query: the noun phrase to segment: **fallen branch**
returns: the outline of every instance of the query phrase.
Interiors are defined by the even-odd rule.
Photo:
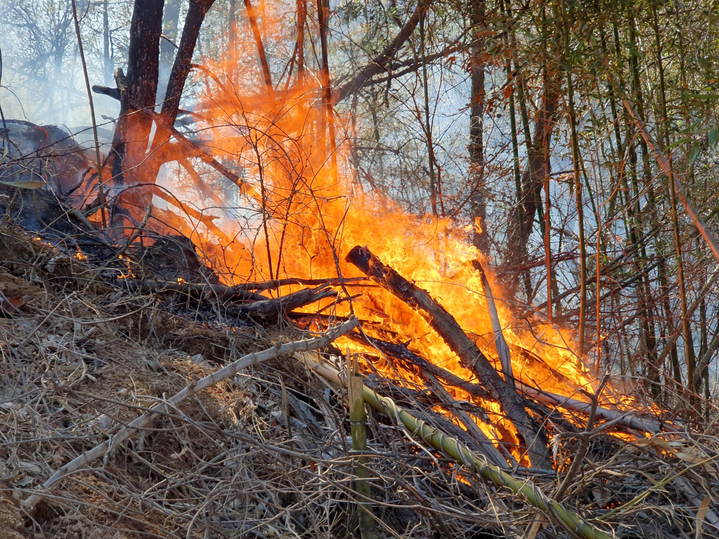
[[[173,292],[185,294],[199,300],[202,300],[213,297],[223,301],[260,301],[268,299],[257,293],[244,290],[231,286],[218,285],[202,283],[184,283],[169,281],[161,281],[149,279],[145,279],[137,283],[143,292],[148,293],[152,293]],[[133,280],[127,279],[126,282],[131,285]]]
[[[459,406],[457,402],[437,378],[428,373],[426,376],[435,395],[440,398],[450,412],[463,424],[475,445],[479,447],[479,452],[484,456],[492,463],[502,468],[507,468],[507,460],[499,451],[492,442],[482,431],[479,427],[475,419]],[[511,464],[516,466],[516,461]]]
[[[325,284],[333,286],[338,286],[344,283],[352,283],[356,286],[360,282],[365,282],[368,280],[362,276],[355,278],[325,278],[313,279],[293,278],[277,279],[260,282],[249,282],[236,285],[232,288],[243,290],[268,290],[290,285],[301,285],[316,286]]]
[[[325,298],[337,296],[337,292],[330,288],[327,284],[314,288],[301,290],[276,298],[267,299],[241,306],[241,311],[245,314],[253,318],[261,318],[267,321],[273,321],[278,319],[283,316],[287,312],[292,310],[315,302]]]
[[[544,435],[533,425],[525,408],[525,401],[516,391],[514,387],[500,376],[487,358],[477,346],[467,335],[451,314],[439,304],[426,292],[404,278],[391,268],[386,266],[366,248],[356,246],[347,254],[347,260],[421,314],[430,325],[445,341],[460,359],[463,365],[477,375],[480,381],[500,404],[508,418],[512,422],[525,443],[532,466],[541,469],[552,469]]]
[[[348,337],[359,342],[368,342],[389,356],[408,362],[420,369],[443,381],[448,385],[464,390],[473,397],[489,400],[493,400],[491,396],[480,386],[467,381],[448,371],[432,363],[401,345],[386,342],[375,338],[360,336],[353,333]],[[526,395],[547,407],[563,409],[570,412],[586,415],[591,413],[592,404],[569,397],[562,396],[539,389],[516,380],[517,388]],[[638,416],[628,412],[624,412],[605,407],[597,406],[595,414],[596,419],[607,421],[625,428],[656,434],[662,431],[662,423],[658,420]]]
[[[421,437],[428,444],[471,469],[485,479],[500,487],[506,487],[524,501],[539,509],[556,522],[564,526],[572,533],[586,539],[610,539],[611,536],[588,523],[578,515],[568,510],[560,503],[547,497],[536,485],[527,482],[526,479],[518,480],[494,465],[488,463],[484,457],[474,454],[464,445],[423,421],[416,418],[407,411],[399,407],[392,399],[381,396],[364,385],[364,398],[366,403],[387,416],[399,420],[413,435]],[[344,375],[327,363],[317,362],[310,358],[309,354],[295,355],[319,375],[339,385],[345,385]]]
[[[639,417],[629,412],[624,412],[597,406],[595,415],[596,419],[606,420],[618,425],[643,432],[657,433],[662,431],[662,422],[652,419]],[[568,397],[558,395],[532,387],[526,384],[517,381],[517,387],[527,395],[548,406],[552,406],[587,415],[591,414],[592,404]]]
[[[487,304],[490,320],[495,339],[495,344],[505,378],[507,382],[513,383],[513,376],[510,350],[503,335],[502,325],[499,318],[495,300],[491,288],[489,281],[479,260],[473,260],[473,267],[479,272]]]
[[[468,381],[432,363],[426,359],[414,353],[402,345],[392,343],[364,335],[353,333],[348,337],[364,344],[368,342],[373,346],[383,353],[405,362],[408,362],[425,372],[440,379],[450,386],[463,390],[473,397],[485,400],[495,400],[482,386]]]
[[[187,398],[236,374],[243,369],[282,355],[317,349],[326,346],[339,337],[346,334],[359,325],[359,320],[354,317],[345,322],[329,329],[323,334],[314,338],[282,344],[278,343],[274,346],[259,352],[246,355],[229,365],[189,385],[169,399],[154,406],[152,411],[144,413],[107,440],[69,462],[56,471],[43,485],[41,490],[32,495],[22,503],[23,507],[30,512],[58,481],[83,468],[112,450],[139,430],[150,426],[157,413],[166,413]]]

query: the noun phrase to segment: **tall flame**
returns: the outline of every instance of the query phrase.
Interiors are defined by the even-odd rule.
[[[484,258],[467,240],[470,232],[447,219],[409,214],[386,196],[365,193],[354,179],[349,160],[350,144],[340,138],[332,145],[328,137],[328,123],[344,126],[343,117],[323,106],[320,83],[307,77],[281,91],[265,88],[256,61],[243,55],[207,65],[205,72],[210,74],[198,110],[204,119],[203,142],[242,178],[240,211],[216,213],[221,234],[197,226],[192,237],[228,283],[286,277],[316,278],[361,276],[358,270],[344,261],[345,253],[355,245],[365,245],[384,262],[427,291],[450,312],[491,359],[496,357],[485,292],[471,261]],[[590,387],[594,378],[573,351],[570,336],[537,318],[529,324],[516,318],[509,301],[502,301],[501,285],[488,273],[507,341],[511,350],[515,378],[552,392],[585,400],[578,390]],[[374,323],[385,335],[397,333],[396,341],[410,341],[409,348],[447,370],[471,381],[473,375],[459,364],[456,355],[416,312],[380,287],[346,288],[355,298],[350,305],[361,319]],[[276,12],[262,7],[265,33],[286,23]],[[238,51],[256,50],[249,32],[238,32]],[[335,315],[348,315],[350,306],[347,301],[334,306]],[[390,376],[397,376],[380,361],[376,366]],[[453,389],[454,397],[472,400],[459,389]],[[402,372],[402,377],[421,383],[412,372]]]

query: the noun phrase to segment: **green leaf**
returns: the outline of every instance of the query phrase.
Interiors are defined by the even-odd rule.
[[[719,140],[719,128],[711,129],[708,133],[708,140],[709,146],[716,146],[716,145]]]
[[[696,159],[700,152],[700,148],[699,145],[694,145],[692,149],[691,153],[689,157],[689,166],[692,167]]]

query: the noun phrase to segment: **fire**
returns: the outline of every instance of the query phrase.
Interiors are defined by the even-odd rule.
[[[197,223],[184,227],[228,284],[286,277],[316,278],[361,276],[358,270],[344,261],[345,254],[355,245],[365,245],[388,265],[433,295],[455,318],[489,358],[496,358],[491,322],[487,313],[486,293],[472,260],[486,261],[483,255],[468,243],[468,234],[475,225],[463,226],[438,217],[411,215],[385,196],[364,193],[353,177],[348,157],[350,144],[342,140],[329,141],[330,123],[341,133],[345,117],[323,106],[319,73],[271,92],[263,88],[262,76],[254,56],[247,57],[245,52],[257,50],[250,31],[238,33],[237,54],[221,62],[208,63],[200,75],[206,82],[200,108],[205,124],[199,130],[222,162],[235,163],[235,172],[247,183],[240,188],[242,212],[243,225],[236,215],[215,211],[218,232]],[[511,349],[514,377],[529,385],[587,402],[581,390],[591,391],[596,379],[575,353],[571,335],[537,318],[529,322],[517,318],[509,301],[503,301],[501,285],[488,273],[507,344]],[[352,301],[352,309],[366,324],[365,330],[381,335],[397,334],[396,342],[409,341],[409,348],[443,368],[469,381],[474,375],[461,366],[455,354],[416,312],[380,287],[355,288],[349,283],[345,290],[362,296]],[[260,6],[262,30],[267,41],[280,41],[287,22],[275,7]],[[374,348],[346,340],[340,346],[376,355]],[[393,379],[399,374],[381,359],[372,366]],[[334,306],[332,312],[340,317],[351,313],[348,301]],[[418,374],[406,370],[398,376],[412,383],[423,384]],[[448,388],[457,399],[473,400],[459,388]],[[486,410],[499,414],[498,404],[481,403]],[[487,433],[497,438],[490,425],[481,425]]]
[[[133,273],[131,265],[132,263],[132,259],[126,255],[121,254],[118,256],[118,260],[122,260],[125,264],[126,268],[126,272],[122,272],[118,274],[117,279],[120,280],[131,279],[135,279],[136,275]]]
[[[294,87],[270,100],[266,93],[235,93],[228,95],[216,87],[204,99],[215,120],[208,132],[213,138],[211,144],[243,167],[249,182],[261,184],[263,202],[268,214],[256,219],[257,238],[251,248],[247,243],[225,245],[226,266],[233,269],[232,282],[241,282],[249,276],[268,279],[286,276],[313,278],[336,276],[353,277],[361,274],[343,261],[344,254],[355,245],[365,245],[386,263],[432,294],[489,353],[494,356],[493,334],[480,277],[471,262],[484,257],[468,243],[465,230],[446,219],[408,214],[387,198],[363,194],[359,186],[352,181],[344,144],[336,153],[337,167],[332,164],[326,133],[319,130],[324,118],[319,102],[320,88],[313,86]],[[516,319],[509,304],[500,300],[497,304],[507,340],[514,352],[514,371],[526,382],[564,395],[588,386],[593,378],[573,351],[571,337],[547,324],[532,323],[531,332]],[[353,303],[355,311],[362,319],[412,340],[410,348],[456,374],[468,378],[472,375],[461,367],[448,347],[411,308],[380,288],[354,290],[362,293],[363,297]],[[521,357],[520,349],[545,360],[554,372],[542,368],[541,362]],[[494,295],[501,298],[501,286],[491,279]],[[348,315],[347,307],[337,306],[336,315]]]

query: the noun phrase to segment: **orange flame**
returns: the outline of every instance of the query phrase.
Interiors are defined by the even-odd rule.
[[[388,198],[377,194],[367,195],[353,178],[348,156],[350,144],[339,137],[334,146],[328,138],[330,120],[341,133],[344,118],[335,112],[328,117],[319,83],[309,77],[280,91],[265,90],[255,58],[238,53],[221,62],[207,64],[204,75],[211,73],[200,106],[205,144],[245,182],[240,186],[242,210],[214,213],[221,235],[195,222],[188,233],[228,284],[286,277],[315,278],[362,276],[357,269],[343,261],[345,253],[355,245],[365,245],[384,262],[427,291],[450,312],[490,358],[496,358],[492,329],[480,277],[471,262],[484,256],[467,242],[473,225],[463,228],[447,219],[409,214]],[[530,323],[516,318],[510,302],[502,299],[501,285],[488,273],[506,338],[511,350],[515,378],[548,391],[586,401],[579,389],[590,389],[596,379],[572,350],[575,344],[569,334],[537,318]],[[355,313],[385,335],[398,333],[397,341],[410,341],[409,348],[447,370],[471,381],[473,374],[461,366],[455,354],[415,311],[380,287],[356,288],[347,284],[349,293],[362,295],[351,303]],[[260,5],[266,40],[281,39],[266,32],[272,28],[285,28],[286,20],[275,11]],[[238,51],[256,51],[250,32],[238,32]],[[374,366],[390,377],[396,377],[392,368],[380,361]],[[407,381],[424,384],[419,376],[409,371],[400,374]],[[349,307],[346,302],[333,307],[337,316],[348,315]],[[473,400],[460,389],[449,388],[457,399]],[[499,412],[493,403],[481,403],[484,408]],[[357,351],[363,351],[357,343],[342,343]],[[480,425],[495,438],[490,425]]]

